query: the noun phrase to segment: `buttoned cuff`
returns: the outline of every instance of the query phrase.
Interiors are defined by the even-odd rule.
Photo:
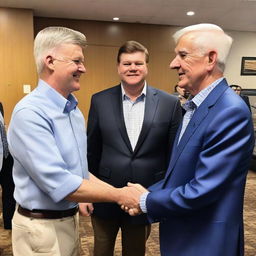
[[[140,207],[143,213],[147,213],[147,209],[146,204],[147,197],[150,192],[147,192],[143,193],[140,197]]]

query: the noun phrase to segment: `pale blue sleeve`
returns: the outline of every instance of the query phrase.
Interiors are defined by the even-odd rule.
[[[32,109],[23,108],[13,114],[11,124],[8,133],[8,140],[11,153],[24,170],[24,177],[31,180],[30,184],[32,182],[51,198],[54,202],[58,202],[65,198],[68,195],[78,189],[82,182],[82,178],[80,176],[72,174],[69,170],[67,164],[63,159],[58,147],[56,139],[54,136],[54,125],[51,120],[49,120],[41,113]],[[19,182],[26,182],[24,178],[17,181]],[[65,128],[63,132],[65,135]]]

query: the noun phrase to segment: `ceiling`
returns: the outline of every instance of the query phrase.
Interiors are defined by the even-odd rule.
[[[205,22],[216,24],[227,30],[250,31],[256,31],[256,0],[1,0],[0,7],[6,7],[32,9],[34,12],[34,16],[77,19],[105,21],[112,21],[112,18],[116,16],[120,18],[119,22],[155,24],[182,26]],[[195,11],[195,16],[189,16],[186,15],[186,11]]]

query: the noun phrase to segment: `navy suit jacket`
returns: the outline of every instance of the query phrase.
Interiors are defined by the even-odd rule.
[[[131,146],[126,130],[123,113],[121,86],[119,85],[94,94],[92,97],[88,121],[88,153],[87,151],[89,170],[102,180],[116,187],[122,187],[127,185],[127,182],[139,183],[146,187],[148,187],[158,181],[163,179],[168,166],[170,153],[181,118],[181,108],[178,98],[160,90],[147,86],[144,118],[142,128],[134,152]],[[111,203],[98,203],[94,205],[94,215],[104,218],[113,218],[124,217],[129,218],[132,223],[148,223],[146,216],[130,217],[128,214],[121,210],[119,205]]]
[[[194,113],[183,136],[177,146],[178,131],[174,145],[173,152],[165,178],[148,189],[152,192],[148,195],[146,203],[148,212],[148,217],[151,222],[160,221],[160,247],[162,256],[199,256],[203,255],[212,256],[232,256],[243,255],[243,202],[245,183],[254,144],[253,126],[250,112],[243,100],[228,87],[226,80],[222,80],[213,90]]]

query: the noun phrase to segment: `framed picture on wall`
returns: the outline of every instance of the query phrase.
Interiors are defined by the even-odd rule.
[[[241,75],[244,76],[252,75],[256,75],[256,57],[242,57],[241,66]]]

